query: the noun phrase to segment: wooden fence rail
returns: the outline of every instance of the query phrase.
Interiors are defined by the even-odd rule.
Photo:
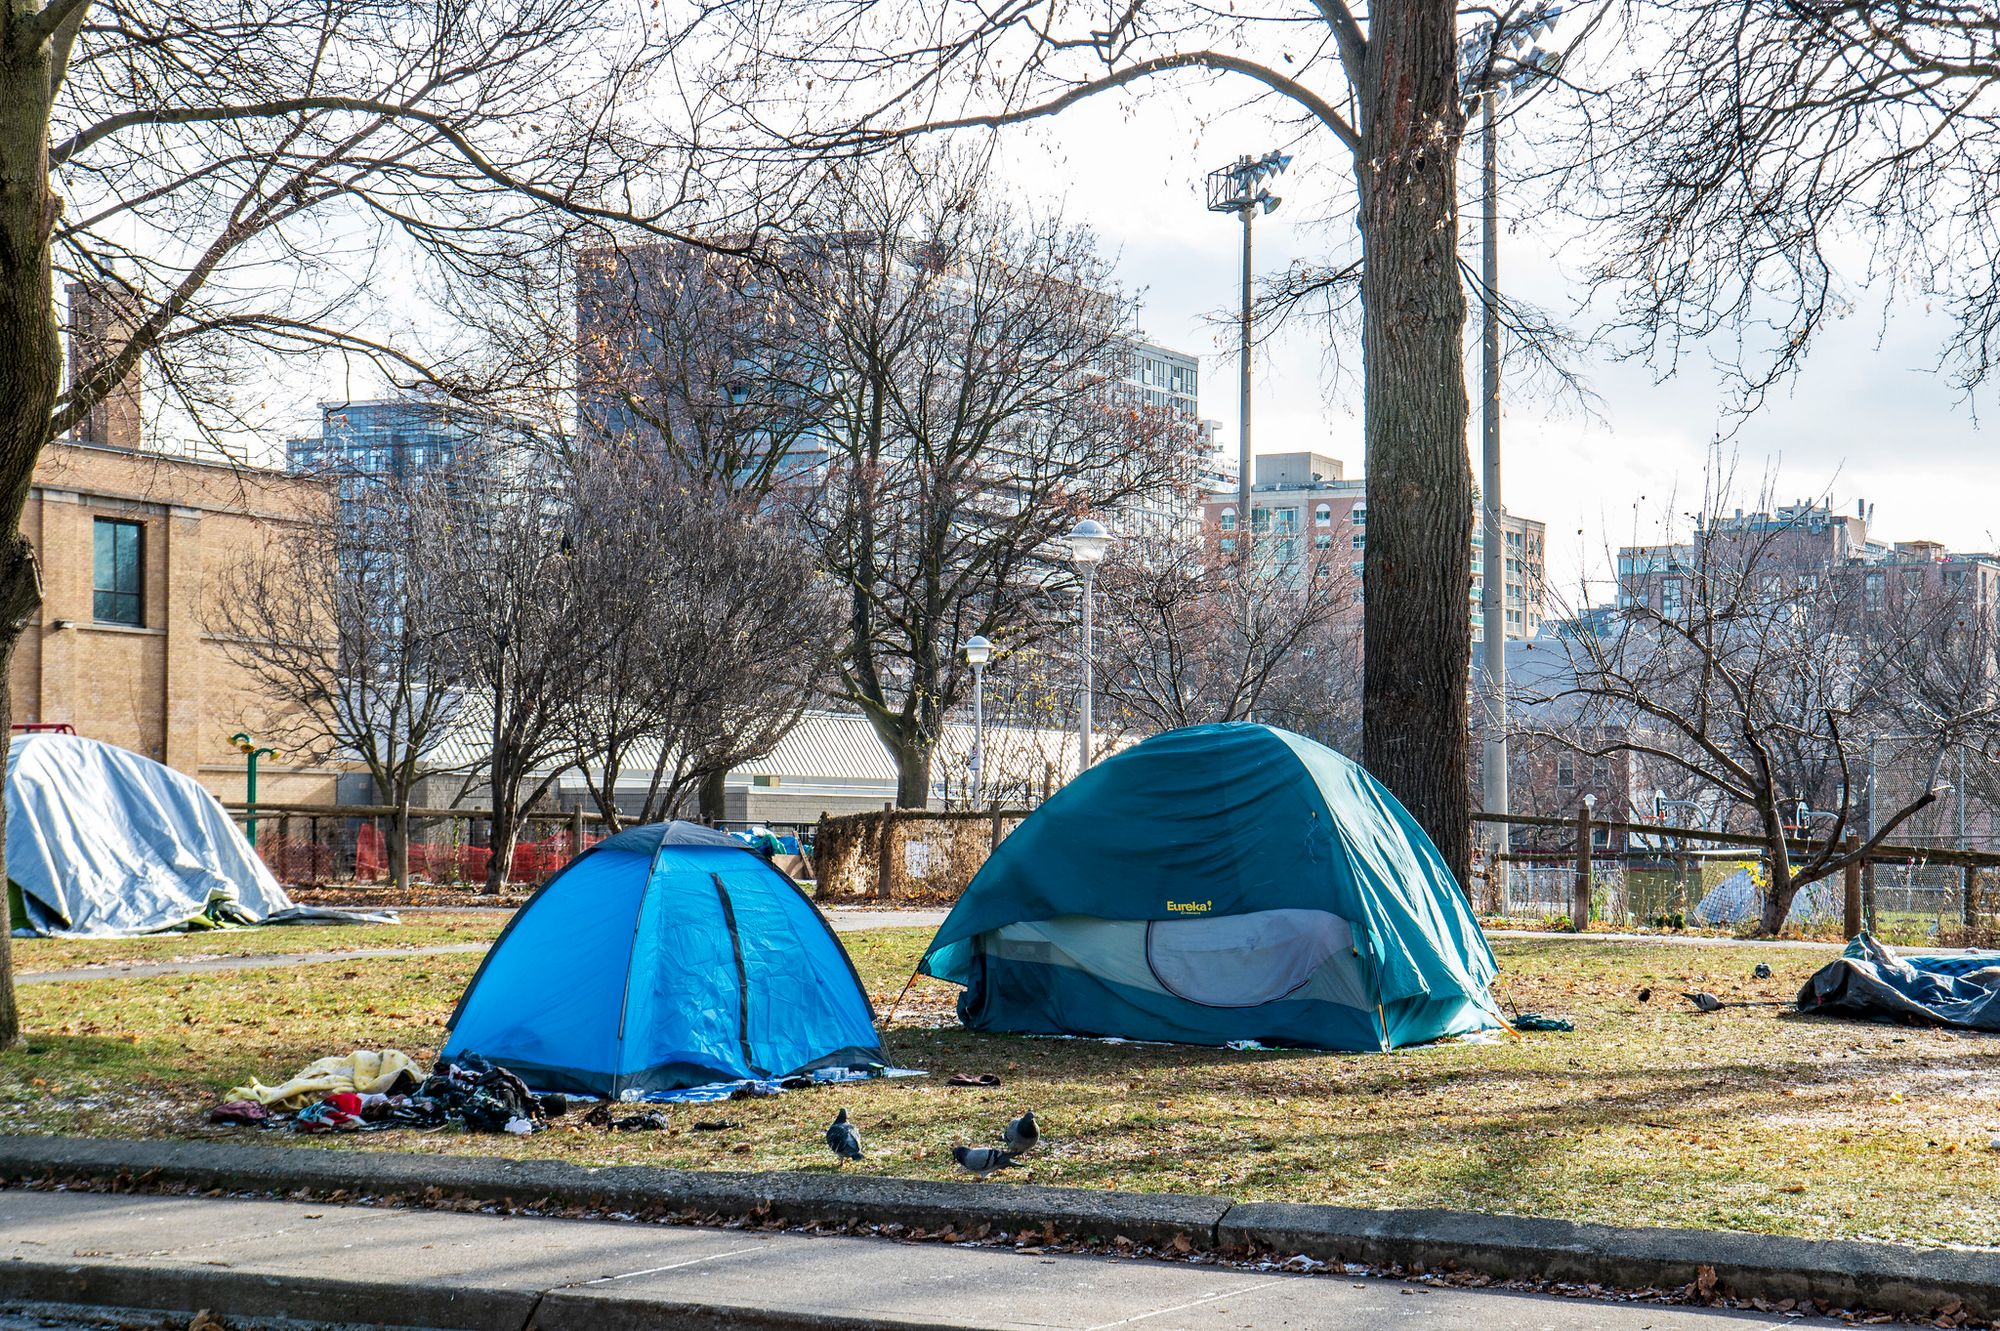
[[[1595,831],[1703,842],[1713,845],[1768,851],[1769,840],[1755,835],[1614,820],[1596,821],[1587,805],[1580,805],[1573,818],[1515,814],[1473,813],[1473,822],[1564,831],[1571,833],[1571,849],[1567,852],[1504,853],[1494,858],[1501,862],[1574,862],[1569,918],[1571,930],[1587,929],[1593,909],[1593,859],[1627,857],[1635,852],[1630,847],[1621,855],[1603,856],[1593,845]],[[1967,929],[1974,925],[1980,870],[2000,867],[2000,853],[1956,847],[1926,847],[1884,842],[1842,867],[1843,926],[1847,938],[1859,933],[1875,919],[1872,881],[1864,883],[1863,866],[1879,864],[1899,865],[1917,861],[1940,866],[1958,866],[1963,872],[1961,911]],[[1863,845],[1858,832],[1850,831],[1841,843],[1787,839],[1786,852],[1804,857],[1830,850],[1842,856],[1856,855]]]

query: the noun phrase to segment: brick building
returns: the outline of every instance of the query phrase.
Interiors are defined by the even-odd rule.
[[[1834,593],[1843,610],[1892,615],[1944,597],[1986,619],[2000,616],[2000,554],[1951,552],[1941,543],[1926,540],[1887,542],[1868,536],[1873,505],[1858,502],[1854,514],[1836,513],[1828,504],[1805,500],[1770,511],[1719,515],[1699,524],[1690,543],[1621,547],[1617,561],[1618,607],[1646,606],[1670,617],[1680,613],[1703,571],[1726,582],[1746,575],[1788,592],[1823,586]]]
[[[244,797],[244,763],[228,736],[268,730],[271,707],[205,626],[216,575],[231,562],[333,500],[324,485],[280,472],[207,463],[160,452],[93,442],[57,442],[43,449],[21,524],[39,559],[44,605],[18,641],[10,676],[15,722],[72,724],[79,734],[139,752],[193,777],[226,800]],[[273,801],[331,800],[334,771],[290,764],[281,756],[260,766],[260,798]]]
[[[261,735],[272,729],[270,705],[207,627],[220,570],[305,519],[326,514],[335,497],[325,484],[276,471],[206,461],[146,446],[140,369],[136,366],[77,422],[70,439],[49,444],[38,456],[20,530],[36,551],[43,603],[19,639],[9,671],[14,723],[69,726],[81,735],[132,750],[190,775],[227,800],[245,794],[245,761],[228,738],[239,730]],[[135,307],[128,293],[108,283],[74,283],[68,289],[67,357],[71,384],[86,384],[107,372],[130,336]],[[281,755],[260,765],[260,797],[272,801],[331,800],[334,771],[284,762]]]

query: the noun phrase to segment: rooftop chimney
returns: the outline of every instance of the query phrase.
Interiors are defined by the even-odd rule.
[[[71,283],[67,289],[70,318],[68,349],[69,377],[72,386],[87,379],[122,351],[138,323],[136,304],[127,292],[104,281]],[[142,446],[141,375],[137,365],[77,422],[71,434],[76,442],[135,450]]]

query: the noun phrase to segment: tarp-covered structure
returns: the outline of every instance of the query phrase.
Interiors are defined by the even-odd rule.
[[[1865,933],[1851,939],[1841,955],[1815,973],[1801,989],[1796,1001],[1800,1012],[1920,1025],[1944,1025],[2000,1032],[2000,951],[1904,956]]]
[[[59,733],[29,733],[12,738],[5,784],[6,864],[17,930],[37,934],[86,937],[136,936],[205,922],[264,923],[357,919],[353,914],[297,908],[216,799],[195,780],[146,757],[106,743]]]
[[[1263,725],[1228,722],[1160,734],[1102,761],[1058,792],[997,847],[934,937],[919,968],[962,987],[960,1019],[974,1029],[1220,1044],[1239,1040],[1340,1050],[1383,1050],[1502,1025],[1488,990],[1496,964],[1460,889],[1434,845],[1399,802],[1358,764],[1302,736]]]
[[[476,1054],[510,1069],[536,1088],[615,1098],[627,1092],[658,1092],[723,1081],[777,1078],[829,1068],[871,1069],[885,1065],[870,1003],[844,949],[823,916],[791,880],[728,834],[677,821],[628,829],[598,843],[554,876],[514,917],[473,978],[451,1020],[444,1058]]]
[[[1747,867],[1733,872],[1716,884],[1688,913],[1688,922],[1703,927],[1722,927],[1756,922],[1760,919],[1764,901],[1764,888]],[[1795,895],[1786,913],[1786,924],[1807,930],[1841,922],[1844,907],[1840,887],[1834,879],[1822,878],[1809,883]]]

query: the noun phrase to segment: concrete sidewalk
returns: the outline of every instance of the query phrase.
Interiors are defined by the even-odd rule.
[[[205,1307],[229,1319],[277,1318],[477,1331],[637,1331],[641,1328],[900,1328],[1215,1331],[1282,1327],[1298,1331],[1370,1331],[1387,1326],[1488,1328],[1492,1331],[1722,1331],[1831,1322],[1668,1305],[1580,1300],[1329,1275],[1286,1275],[1239,1268],[872,1239],[219,1198],[8,1191],[0,1194],[0,1301],[188,1312]]]

